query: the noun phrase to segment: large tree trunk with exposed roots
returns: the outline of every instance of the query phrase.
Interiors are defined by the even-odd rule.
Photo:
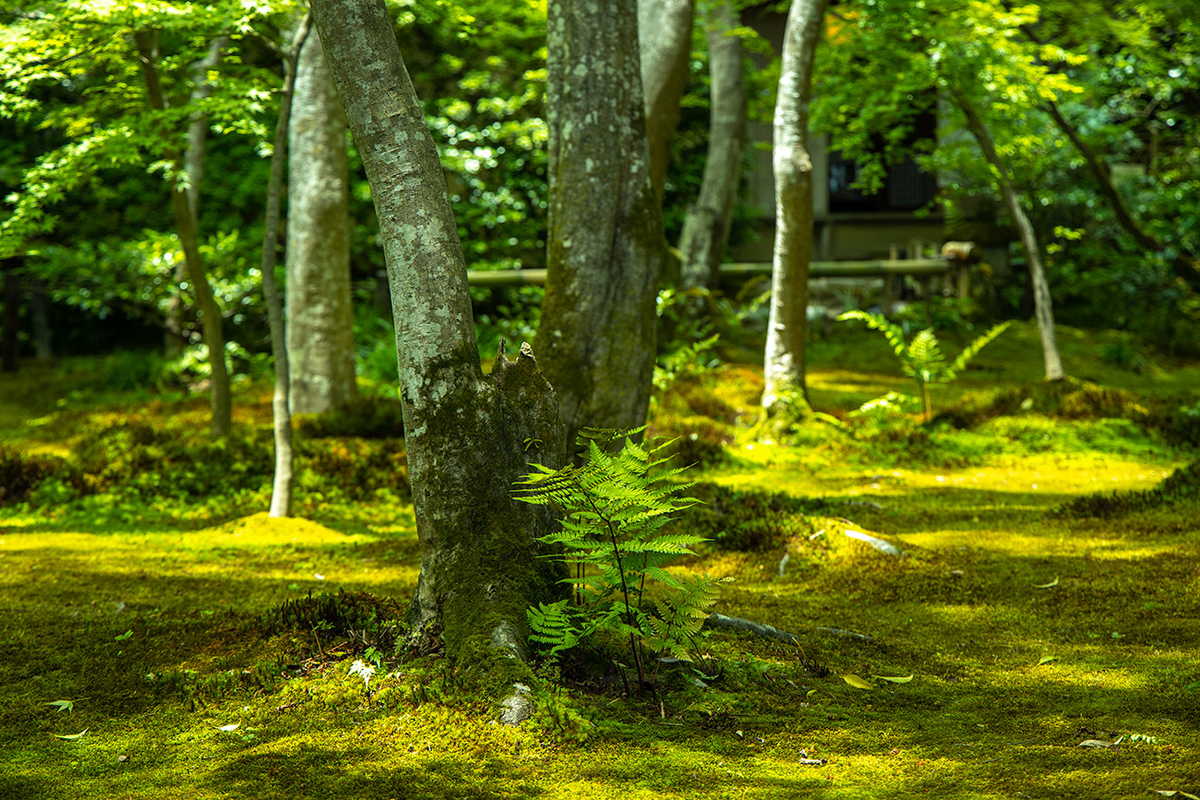
[[[511,500],[509,486],[535,462],[558,467],[566,458],[557,397],[540,373],[527,344],[514,362],[501,353],[490,375],[483,376],[476,347],[464,257],[435,147],[397,45],[383,0],[315,0],[311,8],[356,144],[363,157],[381,228],[393,306],[409,469],[422,561],[417,592],[410,609],[410,622],[434,642],[442,633],[447,654],[460,668],[505,695],[500,718],[510,723],[529,715],[526,610],[530,604],[561,597],[564,568],[557,560],[544,558],[536,538],[550,531],[553,521],[547,510]]]

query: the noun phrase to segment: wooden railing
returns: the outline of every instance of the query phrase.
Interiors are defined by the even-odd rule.
[[[858,278],[881,277],[884,281],[884,298],[888,303],[895,296],[894,283],[895,276],[912,276],[920,280],[925,298],[929,296],[929,284],[934,276],[956,277],[956,292],[961,298],[969,295],[969,271],[957,261],[939,257],[933,258],[891,259],[844,261],[819,261],[810,263],[810,276],[814,278],[837,277],[851,277]],[[544,285],[547,271],[543,269],[524,269],[518,270],[484,271],[468,270],[469,285],[481,287],[494,287],[528,285]],[[730,263],[721,265],[720,273],[723,280],[771,274],[772,266],[769,262],[753,263]]]

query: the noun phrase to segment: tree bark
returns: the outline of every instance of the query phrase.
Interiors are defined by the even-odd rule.
[[[678,126],[681,101],[687,81],[694,12],[694,0],[637,0],[638,31],[643,94],[650,162],[650,175],[657,195],[661,198],[670,161],[671,144]]]
[[[558,394],[569,443],[581,427],[638,427],[645,421],[655,356],[656,286],[665,255],[660,203],[650,179],[640,73],[634,0],[597,0],[594,4],[554,0],[549,5],[547,98],[549,137],[549,212],[547,288],[536,343],[545,373]]]
[[[220,310],[207,279],[205,267],[199,253],[196,222],[189,207],[187,195],[176,176],[169,180],[168,186],[177,232],[201,316],[204,341],[209,349],[211,405],[212,411],[211,433],[216,438],[223,438],[230,433],[232,425],[231,385],[225,358],[225,344]],[[165,111],[166,101],[157,70],[157,56],[154,38],[150,32],[143,31],[135,35],[140,67],[146,84],[150,105],[156,111]],[[176,150],[169,153],[176,175],[183,170],[183,153]]]
[[[685,289],[700,288],[715,289],[729,236],[733,210],[739,190],[746,135],[746,100],[744,74],[744,48],[741,37],[727,35],[739,25],[737,14],[728,0],[717,0],[707,32],[711,85],[709,147],[698,200],[688,211],[684,223],[679,246],[682,256],[682,283]]]
[[[290,405],[293,413],[319,413],[349,403],[356,394],[350,275],[349,219],[349,179],[346,148],[346,121],[326,63],[319,36],[309,36],[300,52],[289,132],[288,219],[286,257],[288,279],[286,284],[287,346],[291,363]]]
[[[776,227],[773,261],[771,305],[764,362],[765,385],[761,403],[768,419],[804,413],[807,408],[805,379],[806,369],[807,305],[813,222],[812,199],[812,162],[807,146],[811,80],[816,49],[821,37],[828,0],[795,0],[790,10],[786,28],[774,122],[773,164],[775,184]]]
[[[538,558],[544,549],[536,540],[554,525],[549,511],[511,500],[509,486],[535,462],[558,467],[565,459],[565,442],[554,391],[540,374],[527,344],[513,363],[501,353],[490,376],[482,376],[474,334],[464,257],[438,156],[396,42],[383,0],[314,0],[312,11],[356,144],[363,157],[381,228],[393,307],[409,468],[422,561],[417,591],[410,610],[410,621],[434,640],[441,629],[447,655],[491,687],[506,692],[501,719],[513,723],[532,711],[525,682],[532,677],[525,663],[526,610],[531,603],[561,596],[565,569],[556,559]]]
[[[1032,224],[1022,206],[1005,164],[999,155],[986,125],[965,93],[955,86],[949,85],[949,93],[966,117],[968,128],[978,143],[985,158],[992,167],[1005,205],[1016,227],[1027,258],[1033,289],[1035,313],[1042,342],[1046,380],[1051,381],[1061,380],[1065,375],[1056,340],[1052,302],[1041,254],[1041,249]]]
[[[276,255],[283,184],[283,166],[286,154],[292,100],[300,53],[311,28],[311,16],[306,12],[294,36],[289,56],[285,58],[284,80],[270,166],[261,264],[262,284],[269,322],[275,376],[272,406],[275,464],[269,517],[289,517],[292,509],[293,469],[292,423],[289,402],[289,361],[281,305],[275,277]]]

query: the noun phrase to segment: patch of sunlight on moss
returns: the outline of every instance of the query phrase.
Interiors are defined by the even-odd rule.
[[[180,543],[193,548],[206,548],[216,546],[269,547],[287,543],[300,543],[308,545],[318,545],[334,543],[371,542],[377,539],[361,534],[345,534],[308,520],[294,517],[272,518],[265,511],[200,531],[186,538]]]

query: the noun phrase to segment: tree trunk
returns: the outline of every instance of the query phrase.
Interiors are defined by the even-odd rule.
[[[764,363],[765,386],[761,404],[768,418],[783,418],[807,412],[805,384],[808,282],[812,244],[812,163],[807,147],[809,104],[815,51],[821,37],[828,0],[795,0],[790,10],[786,28],[774,122],[773,164],[775,184],[776,227],[773,260],[771,304]]]
[[[532,711],[523,682],[532,677],[525,663],[528,605],[560,596],[565,570],[557,560],[537,557],[544,549],[535,539],[552,529],[548,511],[511,500],[509,486],[535,462],[558,467],[565,459],[565,442],[555,394],[538,370],[527,344],[513,363],[501,353],[490,376],[481,374],[469,299],[465,261],[438,156],[396,42],[383,0],[315,0],[311,8],[358,148],[362,155],[380,223],[392,297],[409,468],[423,564],[409,620],[435,642],[440,629],[448,656],[492,687],[507,692],[501,719],[515,723]]]
[[[1108,201],[1118,222],[1140,247],[1153,252],[1163,252],[1167,249],[1164,244],[1145,230],[1133,216],[1120,192],[1112,181],[1110,171],[1072,124],[1064,116],[1056,103],[1048,101],[1043,108],[1082,156],[1101,193]],[[1178,277],[1182,278],[1194,288],[1200,288],[1200,265],[1176,254],[1170,260],[1172,269]]]
[[[196,222],[189,207],[187,195],[177,178],[171,178],[168,186],[177,232],[201,316],[204,340],[209,350],[211,403],[212,411],[211,433],[216,438],[223,438],[230,433],[232,425],[231,387],[225,356],[225,344],[220,310],[207,279],[205,268],[199,252]],[[153,109],[160,112],[166,109],[166,101],[158,75],[156,46],[152,34],[144,31],[135,35],[140,67],[146,84],[150,104]],[[171,154],[176,174],[183,169],[183,154],[177,151]],[[169,136],[170,132],[164,131],[163,136]]]
[[[549,134],[549,197],[548,268],[546,292],[536,343],[545,374],[556,389],[569,443],[581,427],[636,427],[645,422],[655,356],[656,286],[665,254],[660,203],[650,180],[641,88],[634,0],[599,0],[593,4],[554,0],[549,4],[547,107]]]
[[[289,56],[285,58],[284,80],[270,166],[261,266],[263,292],[268,313],[275,377],[272,407],[275,458],[270,517],[289,517],[292,509],[293,463],[292,426],[289,399],[289,362],[281,305],[275,277],[276,256],[283,178],[283,166],[287,147],[290,113],[300,53],[310,30],[311,16],[306,12],[295,34]]]
[[[739,190],[746,133],[746,101],[744,75],[744,49],[741,37],[727,35],[741,23],[729,0],[719,0],[715,6],[707,33],[711,82],[709,147],[698,201],[687,211],[679,246],[682,256],[682,283],[685,288],[715,288],[729,235],[733,210]]]
[[[0,262],[0,282],[2,282],[3,306],[2,320],[0,320],[0,371],[9,372],[16,372],[19,365],[18,334],[20,318],[19,314],[20,294],[20,278],[17,271],[19,259],[8,259]]]
[[[199,227],[199,202],[201,185],[203,180],[203,162],[209,125],[207,114],[198,111],[192,115],[187,136],[187,146],[184,157],[185,172],[188,178],[188,205],[193,218]],[[186,341],[183,332],[183,303],[180,286],[188,277],[186,261],[177,265],[172,294],[167,307],[164,340],[165,355],[170,359],[181,355]],[[192,103],[200,103],[211,95],[212,85],[207,78],[208,71],[216,69],[229,38],[222,36],[211,41],[205,57],[190,66],[194,84],[191,95]]]
[[[1006,207],[1018,231],[1022,246],[1026,253],[1033,289],[1035,313],[1042,342],[1046,380],[1052,381],[1061,380],[1065,374],[1056,342],[1052,301],[1041,256],[1041,249],[1032,224],[1022,206],[1005,164],[999,155],[986,125],[965,93],[951,84],[948,91],[966,117],[968,128],[976,139],[985,158],[992,167]]]
[[[319,36],[308,37],[300,53],[289,132],[288,216],[286,258],[288,277],[286,284],[287,344],[291,365],[290,405],[293,413],[319,413],[348,403],[356,394],[350,278],[349,216],[349,179],[346,148],[346,121],[326,63]]]
[[[637,0],[638,35],[651,179],[657,195],[661,198],[670,160],[671,144],[679,122],[681,101],[687,81],[694,12],[694,0]]]

